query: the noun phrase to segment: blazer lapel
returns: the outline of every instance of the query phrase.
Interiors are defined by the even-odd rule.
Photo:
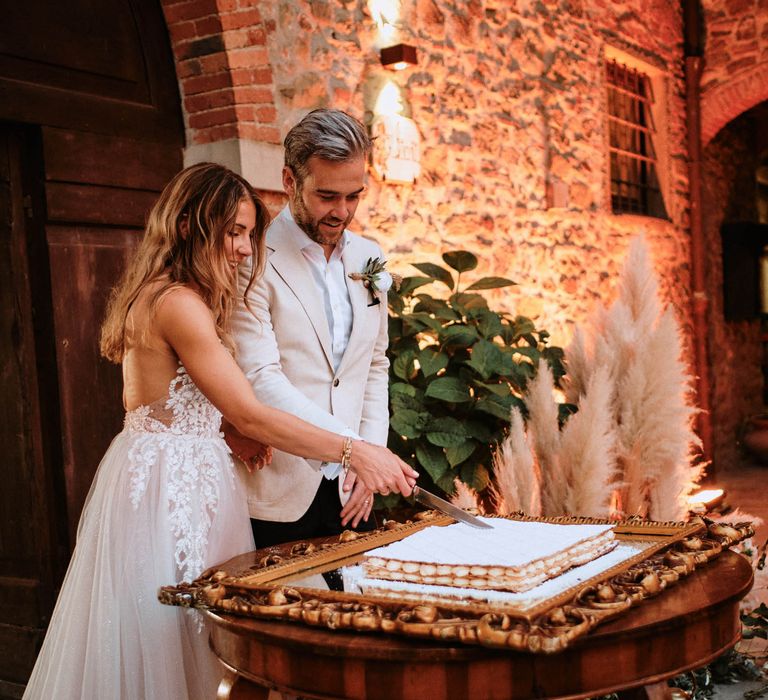
[[[371,294],[361,280],[351,280],[348,275],[353,272],[362,272],[365,262],[355,244],[354,239],[350,238],[342,254],[342,261],[344,269],[345,279],[353,312],[353,324],[349,340],[340,364],[339,371],[343,368],[346,359],[350,352],[350,348],[354,347],[360,336],[364,334],[364,325],[371,310],[367,307],[371,300]]]
[[[269,257],[268,262],[294,293],[302,306],[318,338],[329,365],[333,368],[333,362],[331,338],[322,297],[315,288],[312,273],[301,251],[293,247],[278,235],[271,236],[268,245],[274,250]]]

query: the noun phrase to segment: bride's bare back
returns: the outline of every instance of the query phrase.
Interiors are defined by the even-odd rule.
[[[157,317],[150,318],[148,300],[153,288],[143,290],[129,313],[126,324],[125,352],[122,364],[123,382],[123,398],[124,408],[129,411],[163,400],[167,397],[169,384],[175,378],[179,364],[179,357],[162,335],[158,326]]]
[[[200,391],[239,432],[248,437],[291,453],[324,461],[336,461],[341,454],[344,438],[311,425],[294,416],[261,403],[255,398],[251,385],[219,338],[211,312],[197,293],[188,287],[181,286],[169,290],[162,298],[150,317],[148,302],[154,289],[150,286],[141,293],[129,314],[123,368],[125,385],[124,402],[128,410],[155,403],[167,396],[169,385],[175,377],[180,363]],[[386,493],[395,490],[408,496],[418,474],[388,450],[359,441],[353,451],[351,468],[371,491]]]

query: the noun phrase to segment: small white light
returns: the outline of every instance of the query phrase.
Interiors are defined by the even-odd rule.
[[[688,503],[691,508],[702,508],[711,507],[723,500],[725,492],[722,488],[713,488],[709,489],[704,489],[688,496]]]

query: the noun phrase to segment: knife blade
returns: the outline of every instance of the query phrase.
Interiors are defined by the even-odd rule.
[[[415,486],[411,495],[418,501],[451,517],[456,520],[467,524],[473,527],[481,529],[493,529],[493,526],[482,521],[478,518],[470,514],[458,507],[428,491],[418,486]]]

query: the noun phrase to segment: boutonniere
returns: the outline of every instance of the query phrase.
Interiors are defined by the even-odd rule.
[[[355,272],[347,274],[349,278],[356,281],[362,281],[363,285],[368,289],[371,295],[371,301],[368,306],[376,305],[380,303],[379,292],[383,297],[394,284],[395,289],[398,290],[403,278],[399,275],[390,273],[386,271],[386,261],[379,258],[369,258],[366,262],[361,272]]]

